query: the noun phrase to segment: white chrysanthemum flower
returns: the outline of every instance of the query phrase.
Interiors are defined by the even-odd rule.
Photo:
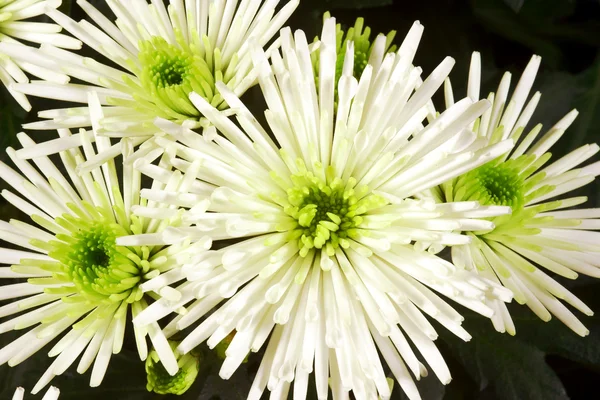
[[[199,127],[201,115],[189,100],[188,95],[193,91],[203,96],[215,107],[222,109],[227,106],[215,88],[215,82],[223,82],[237,94],[241,95],[256,82],[249,50],[251,42],[264,47],[285,23],[300,1],[290,0],[276,13],[279,0],[217,0],[170,0],[167,8],[163,1],[129,0],[115,0],[107,3],[116,17],[114,23],[85,0],[77,0],[79,4],[97,26],[86,20],[76,22],[53,8],[47,14],[66,30],[115,64],[105,64],[100,60],[85,57],[44,44],[40,49],[22,49],[6,44],[0,44],[0,50],[15,58],[60,71],[83,82],[83,84],[61,84],[44,81],[15,85],[16,89],[30,95],[77,103],[86,103],[88,91],[97,91],[105,114],[98,124],[98,133],[110,137],[151,138],[157,131],[152,122],[157,116],[193,127]],[[88,127],[93,123],[86,106],[41,111],[39,116],[50,120],[25,125],[25,129],[54,129]]]
[[[569,197],[557,198],[589,183],[600,173],[600,163],[578,167],[598,152],[598,144],[586,145],[547,165],[551,155],[548,151],[561,137],[577,116],[577,111],[570,112],[535,143],[542,127],[539,123],[526,135],[522,135],[540,99],[540,92],[536,93],[526,102],[540,63],[540,57],[534,56],[524,72],[512,96],[509,101],[510,73],[505,74],[496,93],[487,97],[494,104],[473,126],[483,147],[511,137],[518,145],[494,161],[446,182],[428,193],[439,202],[478,201],[485,205],[503,205],[512,207],[512,214],[492,219],[496,229],[468,233],[474,239],[469,245],[452,247],[452,257],[456,265],[477,272],[482,276],[501,283],[512,291],[519,304],[525,304],[544,321],[549,321],[552,313],[579,335],[586,336],[589,332],[560,299],[587,315],[593,315],[592,311],[571,293],[538,267],[542,267],[555,274],[574,280],[580,273],[600,278],[600,257],[599,234],[590,230],[600,229],[600,211],[596,209],[584,209],[557,211],[585,203],[587,197]],[[515,326],[504,303],[496,301],[489,305],[496,310],[492,320],[497,331],[515,334]],[[468,94],[474,102],[479,98],[480,74],[480,54],[474,52],[469,75]],[[446,87],[446,101],[448,108],[454,104],[452,90],[448,80]]]
[[[62,374],[81,355],[77,371],[84,374],[93,364],[90,385],[98,386],[104,377],[111,355],[121,352],[129,312],[135,317],[147,306],[147,301],[158,293],[144,294],[140,287],[147,280],[178,270],[187,257],[198,254],[210,247],[210,240],[204,239],[192,244],[182,242],[174,246],[154,245],[152,235],[162,237],[172,227],[181,223],[180,213],[174,207],[140,199],[141,174],[125,163],[122,175],[118,175],[112,161],[81,175],[75,174],[75,166],[96,154],[89,139],[94,133],[82,131],[77,138],[83,146],[83,155],[78,148],[60,152],[62,163],[58,168],[46,157],[35,157],[32,164],[17,158],[12,147],[6,151],[20,173],[0,162],[0,177],[14,189],[2,191],[2,197],[32,218],[33,224],[16,220],[0,221],[0,239],[24,249],[0,248],[0,261],[12,266],[0,267],[0,279],[27,279],[27,281],[2,286],[0,300],[16,299],[0,308],[0,318],[20,314],[0,323],[0,333],[34,327],[0,350],[0,364],[17,365],[72,327],[50,350],[49,355],[56,358],[33,389],[36,394],[56,376]],[[136,327],[134,332],[140,358],[145,359],[148,353],[146,337],[150,338],[154,349],[168,372],[174,375],[178,370],[177,361],[158,324],[154,323],[141,328]],[[166,186],[157,182],[153,184],[153,189],[188,190],[193,181],[174,174]],[[143,233],[145,241],[136,245],[116,245],[116,238]],[[37,147],[29,137],[22,133],[17,136],[26,149]],[[107,149],[109,139],[95,136],[96,145],[100,151]],[[124,157],[133,151],[131,143],[126,138],[123,143]],[[59,131],[62,137],[70,137],[69,130]],[[65,168],[70,181],[59,171]],[[171,297],[168,289],[160,295]],[[161,219],[154,219],[151,215],[159,215]]]
[[[59,33],[62,29],[59,25],[47,23],[33,22],[25,22],[25,20],[43,15],[47,7],[55,8],[61,5],[61,0],[0,0],[0,43],[10,43],[17,52],[27,48],[19,40],[31,43],[47,44],[66,49],[81,49],[81,42],[71,37]],[[29,111],[31,106],[25,95],[15,90],[13,86],[17,83],[25,83],[29,81],[24,71],[48,81],[63,84],[67,83],[69,79],[66,75],[57,72],[37,64],[32,60],[25,58],[12,59],[9,55],[0,50],[0,81],[15,99],[25,110]]]
[[[59,399],[60,391],[57,387],[51,386],[45,394],[42,399],[43,400],[55,400]],[[12,400],[23,400],[24,398],[25,392],[24,388],[20,387],[18,387],[15,391],[14,396],[13,394]]]
[[[197,186],[187,194],[157,190],[146,192],[147,198],[190,209],[181,218],[194,226],[173,230],[194,240],[205,235],[229,241],[220,249],[203,253],[182,268],[188,280],[175,288],[182,296],[179,302],[164,297],[138,315],[133,322],[142,327],[191,302],[185,315],[177,316],[165,329],[166,336],[203,320],[177,348],[185,354],[205,340],[211,348],[236,330],[220,372],[221,378],[229,379],[250,351],[256,352],[269,342],[248,399],[259,399],[267,386],[273,398],[285,398],[294,379],[294,399],[306,398],[309,374],[314,370],[318,396],[326,399],[329,385],[337,396],[353,391],[356,398],[389,398],[390,392],[378,350],[411,400],[421,397],[413,381],[428,373],[414,352],[419,351],[442,382],[449,383],[451,374],[433,342],[438,336],[425,313],[466,341],[471,336],[460,326],[462,318],[437,292],[490,318],[492,311],[483,302],[488,297],[510,300],[510,291],[455,266],[412,245],[418,240],[448,245],[468,243],[469,238],[451,231],[491,229],[493,223],[480,218],[507,213],[508,207],[482,207],[476,202],[437,204],[430,200],[413,200],[411,196],[506,153],[511,143],[505,142],[474,152],[466,149],[475,137],[465,128],[486,110],[490,103],[463,100],[423,128],[431,96],[442,84],[454,62],[447,58],[423,83],[420,79],[421,69],[411,66],[423,27],[416,22],[397,53],[387,54],[377,71],[369,64],[358,80],[353,76],[353,48],[350,42],[335,101],[336,29],[334,19],[327,19],[320,44],[319,83],[316,87],[308,42],[301,31],[282,30],[282,51],[273,53],[272,66],[262,49],[252,53],[268,108],[266,114],[274,139],[262,128],[235,94],[223,84],[218,84],[219,92],[235,111],[241,129],[199,95],[192,93],[191,102],[215,125],[200,136],[182,126],[163,120],[156,122],[171,135],[155,140],[163,146],[176,146],[178,156],[170,160],[174,167],[197,179]],[[138,159],[134,167],[158,181],[166,181],[173,172],[147,158]],[[147,282],[144,288],[161,291],[182,280],[179,274],[165,275]],[[138,236],[118,239],[134,244]],[[208,191],[211,201],[202,201]]]

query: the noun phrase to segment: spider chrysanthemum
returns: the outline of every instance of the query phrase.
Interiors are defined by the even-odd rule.
[[[45,14],[46,7],[56,8],[61,5],[61,0],[0,0],[0,42],[10,44],[15,51],[22,51],[27,48],[24,43],[49,44],[56,47],[67,49],[81,49],[81,42],[71,37],[61,34],[62,27],[56,24],[37,22],[31,22],[26,20]],[[32,108],[25,95],[14,89],[15,84],[29,82],[26,72],[45,80],[59,84],[68,83],[69,77],[43,65],[35,65],[32,59],[22,58],[12,58],[0,49],[0,81],[19,104],[23,108],[28,111]]]
[[[594,312],[554,279],[553,274],[574,280],[580,273],[600,278],[598,233],[592,231],[600,228],[598,209],[565,210],[586,202],[586,197],[568,197],[568,193],[590,183],[600,172],[600,163],[580,166],[599,151],[598,144],[586,145],[551,163],[549,151],[575,119],[577,111],[570,112],[536,142],[542,128],[540,123],[523,135],[540,98],[540,93],[535,93],[526,104],[541,58],[534,56],[524,72],[509,101],[510,73],[505,74],[496,93],[492,93],[487,97],[495,105],[474,123],[473,129],[482,145],[488,145],[507,138],[512,138],[516,144],[512,150],[482,166],[444,183],[428,193],[439,202],[466,201],[478,201],[485,205],[503,205],[512,207],[512,214],[494,218],[495,229],[468,233],[474,239],[469,245],[452,247],[452,256],[455,264],[501,283],[513,292],[515,300],[526,305],[542,320],[547,321],[554,315],[578,334],[584,336],[588,334],[588,330],[560,300],[589,316]],[[491,320],[498,331],[515,334],[515,326],[504,303],[495,301],[491,306],[497,311]],[[474,52],[469,77],[469,96],[474,100],[479,99],[480,55]],[[452,106],[453,96],[451,86],[447,81],[446,90],[447,106]]]
[[[488,317],[493,313],[483,302],[487,298],[510,300],[510,291],[459,269],[414,245],[415,240],[450,245],[469,242],[469,238],[451,231],[491,229],[494,224],[479,218],[507,213],[508,207],[489,207],[470,202],[436,205],[432,200],[411,200],[412,195],[492,160],[507,150],[511,143],[502,143],[474,152],[465,149],[473,135],[465,128],[487,108],[488,102],[462,101],[430,123],[425,122],[432,94],[441,86],[454,61],[447,59],[422,83],[419,69],[411,65],[423,27],[416,22],[398,51],[386,55],[376,75],[368,64],[359,79],[344,72],[336,86],[336,28],[334,19],[327,19],[321,37],[318,88],[315,82],[308,41],[302,32],[281,31],[282,51],[273,53],[271,63],[258,47],[252,56],[268,106],[266,115],[273,137],[266,133],[235,94],[223,84],[216,85],[222,96],[236,111],[237,125],[197,94],[191,94],[191,102],[216,126],[205,130],[202,139],[186,128],[162,119],[156,123],[170,134],[156,140],[163,146],[175,146],[177,157],[170,158],[173,168],[156,166],[149,157],[137,160],[135,167],[153,179],[164,180],[176,169],[197,179],[195,190],[179,195],[157,190],[153,195],[187,211],[181,218],[192,225],[174,230],[193,241],[207,234],[216,240],[227,239],[219,249],[206,252],[184,268],[188,282],[178,283],[180,278],[150,280],[147,285],[157,291],[167,287],[182,293],[179,302],[163,297],[140,314],[133,322],[142,327],[185,305],[188,313],[176,317],[165,329],[166,336],[201,321],[177,348],[184,354],[206,340],[211,348],[234,335],[219,374],[228,379],[249,354],[267,347],[248,398],[259,399],[267,387],[274,398],[285,399],[293,381],[294,398],[305,399],[310,375],[314,371],[318,398],[326,398],[329,384],[336,395],[351,392],[360,399],[391,396],[379,351],[410,399],[420,398],[413,380],[428,374],[415,353],[419,351],[442,382],[449,383],[451,375],[433,342],[437,336],[425,313],[465,340],[471,338],[460,325],[462,318],[437,292]],[[353,71],[352,45],[347,45],[344,71]],[[189,209],[208,192],[210,200]],[[135,242],[136,236],[120,239]]]
[[[142,284],[156,277],[176,273],[189,256],[199,254],[211,245],[208,239],[196,243],[180,242],[176,245],[155,245],[153,237],[168,235],[171,228],[182,223],[179,214],[173,207],[146,200],[140,192],[141,175],[125,162],[122,174],[118,174],[113,160],[80,176],[75,171],[76,165],[96,155],[89,138],[94,138],[99,152],[110,146],[107,139],[82,130],[76,139],[83,145],[84,153],[77,148],[59,152],[63,164],[57,167],[46,157],[35,157],[32,164],[18,158],[11,147],[6,151],[20,172],[0,163],[0,175],[14,190],[4,190],[1,196],[31,218],[32,222],[0,221],[0,238],[14,247],[0,249],[1,263],[11,265],[0,267],[0,279],[5,280],[22,279],[19,283],[5,284],[0,292],[0,300],[11,300],[0,308],[0,334],[12,330],[25,330],[20,337],[0,350],[0,364],[17,365],[55,339],[60,338],[48,353],[56,358],[33,389],[35,393],[68,368],[81,356],[77,371],[82,374],[92,367],[90,385],[97,386],[101,383],[112,355],[121,352],[127,322],[140,313],[157,294],[144,292]],[[149,338],[162,365],[172,375],[178,372],[177,361],[158,324],[151,324],[141,329],[136,326],[134,334],[141,359],[147,359],[147,342]],[[152,188],[178,189],[192,183],[173,174],[167,186],[155,182]],[[116,245],[117,239],[133,234],[144,235],[145,241],[138,245]],[[19,138],[25,149],[39,147],[27,135],[19,134]],[[132,144],[126,139],[123,144],[124,159],[132,152]],[[65,138],[72,137],[67,130],[58,132]],[[61,169],[66,170],[68,178],[62,175]]]
[[[0,44],[0,52],[4,52],[16,59],[51,67],[83,82],[75,84],[61,84],[49,82],[35,82],[15,85],[16,89],[27,94],[76,103],[86,103],[88,91],[97,91],[103,108],[103,118],[97,121],[98,133],[111,137],[131,137],[139,144],[158,132],[152,122],[156,116],[193,127],[199,127],[201,116],[188,97],[191,92],[198,93],[216,108],[222,109],[228,107],[216,90],[215,82],[223,82],[239,96],[255,83],[249,50],[251,45],[266,46],[298,5],[298,0],[289,1],[278,10],[279,1],[229,0],[194,0],[190,1],[170,0],[167,7],[163,1],[129,0],[112,1],[107,4],[116,17],[114,21],[103,15],[86,0],[77,1],[93,22],[85,20],[77,22],[56,10],[49,9],[47,14],[68,31],[98,53],[96,57],[89,58],[44,44],[39,50],[31,48],[22,49],[8,44]],[[39,116],[47,120],[26,125],[27,129],[47,129],[88,127],[94,123],[86,106],[42,111]],[[106,153],[107,159],[113,153]]]

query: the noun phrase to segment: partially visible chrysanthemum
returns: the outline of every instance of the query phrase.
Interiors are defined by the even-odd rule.
[[[181,223],[180,213],[173,207],[140,198],[141,174],[125,163],[122,175],[118,175],[112,161],[81,175],[75,173],[75,166],[96,155],[90,139],[94,138],[99,152],[109,146],[108,140],[83,130],[75,137],[65,130],[59,134],[83,145],[83,153],[77,148],[59,152],[63,164],[57,167],[46,156],[32,159],[35,166],[18,158],[11,147],[6,151],[20,173],[0,162],[0,177],[15,190],[3,190],[2,195],[6,200],[31,217],[32,223],[15,220],[0,222],[0,239],[23,249],[0,248],[0,263],[12,265],[0,268],[0,279],[28,279],[1,287],[0,300],[16,299],[0,308],[0,318],[19,314],[0,323],[0,333],[33,327],[0,350],[0,364],[17,365],[71,328],[50,350],[49,355],[56,358],[33,389],[36,394],[56,376],[62,374],[81,355],[77,371],[84,374],[93,364],[90,385],[98,386],[104,377],[111,355],[120,352],[129,312],[134,317],[143,310],[154,293],[144,294],[140,286],[150,279],[181,274],[180,267],[188,257],[196,256],[211,245],[207,238],[192,245],[185,241],[173,246],[156,245],[154,237],[168,235],[170,227]],[[171,375],[178,372],[177,361],[158,324],[151,324],[143,328],[136,327],[134,332],[140,358],[146,359],[148,337],[165,368]],[[155,182],[152,189],[188,190],[193,181],[175,173],[166,185]],[[133,234],[142,235],[137,245],[116,245],[116,239]],[[22,132],[18,137],[25,148],[36,148],[36,144]],[[124,157],[132,151],[132,144],[126,138],[123,143]],[[68,179],[59,170],[66,169]],[[161,295],[171,297],[167,290]]]
[[[180,370],[174,375],[169,374],[161,363],[159,354],[153,349],[146,360],[145,367],[147,375],[147,391],[159,394],[171,394],[180,395],[186,392],[192,385],[195,381],[198,374],[200,360],[194,355],[190,353],[182,355],[178,353],[176,349],[179,343],[173,341],[169,341],[172,350],[177,358],[177,362]]]
[[[0,42],[12,44],[16,51],[27,49],[19,40],[32,43],[48,44],[65,49],[81,49],[81,42],[71,37],[58,33],[63,29],[59,25],[46,23],[24,21],[44,14],[46,7],[56,8],[61,5],[61,0],[0,0]],[[24,94],[14,90],[13,86],[17,83],[27,83],[28,79],[23,71],[27,72],[42,79],[59,84],[66,84],[69,80],[68,76],[57,72],[42,65],[36,65],[35,61],[25,58],[13,59],[0,49],[0,80],[19,104],[27,111],[31,110],[31,105]]]
[[[449,383],[451,374],[433,342],[438,336],[425,313],[466,341],[470,336],[460,325],[462,318],[437,292],[490,318],[492,311],[483,302],[489,297],[510,301],[510,290],[478,277],[412,245],[417,239],[447,245],[468,243],[468,237],[451,231],[492,229],[492,222],[477,218],[505,214],[509,207],[481,206],[476,202],[437,204],[431,200],[413,200],[411,196],[498,157],[511,147],[506,141],[475,152],[463,151],[475,137],[466,127],[487,109],[489,102],[461,101],[423,128],[431,96],[442,84],[454,62],[447,59],[420,85],[421,70],[411,65],[423,27],[416,22],[398,52],[387,54],[376,75],[368,64],[358,81],[353,75],[352,45],[347,45],[344,72],[337,86],[339,97],[334,101],[337,50],[335,20],[327,19],[320,44],[319,88],[317,92],[308,43],[302,31],[282,30],[282,50],[273,53],[271,65],[262,49],[252,53],[268,108],[266,115],[274,141],[233,92],[221,83],[216,86],[235,111],[241,129],[199,95],[191,94],[191,100],[223,135],[217,135],[214,128],[205,130],[202,139],[186,128],[165,120],[156,121],[170,136],[155,139],[164,146],[176,146],[177,156],[170,160],[174,167],[197,179],[199,189],[211,191],[210,201],[188,211],[181,218],[194,226],[173,229],[192,241],[207,234],[216,240],[231,239],[219,249],[206,252],[183,267],[188,281],[172,289],[177,280],[154,279],[146,283],[147,289],[180,291],[181,301],[162,298],[138,315],[133,322],[141,327],[191,302],[185,315],[177,316],[165,329],[166,336],[203,319],[177,348],[185,354],[205,340],[212,349],[235,330],[219,374],[227,380],[250,352],[267,347],[248,399],[259,399],[267,387],[274,399],[285,399],[294,380],[294,399],[305,399],[310,375],[314,370],[318,396],[326,399],[329,385],[338,399],[352,391],[358,399],[390,398],[390,389],[378,350],[411,400],[420,398],[411,373],[418,379],[428,373],[415,354],[418,350],[442,382]],[[138,160],[134,166],[153,179],[166,179],[173,172],[147,158]],[[184,199],[202,198],[194,189],[178,198],[163,191],[153,192],[153,197],[187,209]],[[119,239],[133,244],[137,236]]]
[[[524,136],[523,133],[540,99],[540,92],[536,93],[526,102],[540,63],[540,57],[534,56],[524,72],[512,96],[509,101],[510,73],[505,74],[496,93],[487,97],[494,105],[472,126],[481,145],[486,146],[511,137],[517,144],[514,148],[493,161],[446,182],[429,193],[439,202],[478,201],[485,205],[503,205],[512,207],[512,214],[494,218],[495,229],[467,233],[474,239],[469,245],[452,247],[452,257],[456,265],[501,283],[513,291],[515,299],[521,304],[526,304],[541,320],[548,321],[554,315],[581,336],[587,335],[588,331],[560,299],[589,316],[594,313],[570,292],[538,267],[542,267],[554,274],[574,280],[580,273],[600,278],[600,257],[599,234],[590,230],[600,230],[599,209],[562,210],[584,203],[587,197],[558,197],[590,183],[600,172],[600,163],[578,167],[599,152],[598,144],[586,145],[548,165],[551,155],[548,151],[561,137],[577,116],[577,111],[570,112],[536,142],[542,127],[539,123]],[[515,334],[515,326],[504,303],[496,301],[491,305],[496,311],[492,320],[497,331]],[[469,74],[468,93],[473,101],[479,99],[480,71],[480,53],[474,53]],[[446,82],[446,99],[448,108],[453,105],[452,87]]]
[[[59,397],[60,393],[59,389],[53,386],[51,386],[45,394],[42,399],[43,400],[57,400]],[[12,400],[23,400],[24,398],[25,392],[24,388],[20,387],[18,387],[15,391],[14,396],[13,394]]]
[[[372,66],[376,72],[381,65],[386,54],[396,51],[396,46],[392,44],[396,35],[396,31],[391,31],[386,35],[378,34],[375,40],[371,42],[371,30],[368,26],[364,27],[364,18],[357,18],[354,26],[345,31],[342,28],[341,24],[336,24],[336,83],[342,75],[352,75],[359,79],[368,64]],[[344,60],[348,46],[353,48],[352,53],[354,60],[352,73],[349,71],[343,71],[344,66],[348,67],[349,64],[345,64]],[[319,52],[313,52],[311,56],[316,75],[318,78],[319,64]],[[330,13],[326,12],[323,19],[325,21],[331,17]],[[314,43],[320,43],[319,37],[317,37]]]
[[[256,82],[249,50],[251,44],[266,46],[298,5],[299,0],[291,0],[276,13],[279,1],[245,0],[202,0],[190,1],[170,0],[167,8],[162,1],[152,1],[150,5],[144,0],[115,0],[107,3],[117,18],[113,21],[103,15],[85,0],[77,0],[79,4],[97,26],[86,20],[76,22],[56,10],[49,10],[48,15],[84,43],[112,62],[107,64],[99,57],[92,59],[48,45],[26,51],[8,44],[0,44],[0,51],[10,54],[13,58],[51,67],[85,83],[83,84],[58,84],[50,82],[35,82],[14,86],[25,94],[78,103],[86,103],[88,91],[97,91],[103,108],[104,117],[98,123],[98,133],[111,137],[132,137],[150,139],[157,131],[152,122],[157,116],[193,127],[199,127],[201,115],[187,97],[192,91],[201,95],[215,107],[222,109],[227,106],[215,88],[215,82],[223,82],[239,96]],[[92,123],[87,106],[43,111],[39,116],[50,120],[24,125],[28,129],[50,129],[89,127]]]

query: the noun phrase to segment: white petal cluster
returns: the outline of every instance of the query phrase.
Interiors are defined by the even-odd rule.
[[[56,8],[61,5],[61,0],[0,0],[0,43],[9,44],[17,51],[24,51],[28,48],[25,43],[47,44],[64,49],[81,49],[81,42],[71,37],[59,33],[63,28],[57,24],[24,21],[44,14],[47,8]],[[0,81],[20,105],[27,111],[31,110],[31,105],[24,94],[15,89],[16,84],[23,84],[29,82],[26,72],[42,79],[64,84],[68,81],[68,76],[61,74],[57,74],[53,70],[37,64],[33,60],[25,58],[11,58],[9,54],[0,49]]]

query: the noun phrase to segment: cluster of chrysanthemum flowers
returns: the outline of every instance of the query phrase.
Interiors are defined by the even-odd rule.
[[[510,73],[504,77],[497,91],[480,101],[480,54],[473,54],[466,98],[455,102],[448,76],[455,62],[447,57],[429,75],[412,63],[424,28],[417,21],[397,47],[392,45],[395,32],[373,38],[361,19],[347,33],[327,14],[321,35],[310,44],[303,32],[282,28],[299,1],[221,0],[162,1],[118,0],[106,2],[115,17],[103,15],[85,0],[76,1],[92,20],[73,21],[57,9],[61,1],[0,0],[0,79],[23,107],[28,108],[27,94],[83,105],[40,111],[41,121],[25,125],[26,130],[57,129],[58,137],[39,143],[20,132],[21,149],[6,149],[13,166],[0,163],[0,176],[9,186],[2,197],[31,219],[1,221],[0,278],[14,281],[1,287],[0,331],[24,330],[21,337],[0,349],[0,364],[17,365],[49,344],[53,361],[32,390],[35,394],[79,360],[76,370],[83,375],[91,368],[90,386],[100,386],[112,355],[120,352],[126,335],[133,335],[147,372],[149,391],[182,394],[193,384],[202,362],[195,349],[205,342],[211,349],[226,342],[220,376],[227,380],[253,352],[263,357],[247,398],[259,399],[268,388],[274,398],[305,398],[312,373],[319,399],[346,398],[351,391],[356,399],[390,398],[392,387],[388,370],[410,399],[421,398],[414,382],[432,371],[446,385],[452,376],[434,342],[438,335],[430,319],[466,341],[471,337],[461,326],[464,317],[446,299],[490,318],[496,330],[516,334],[506,303],[514,298],[546,321],[555,315],[582,337],[589,332],[562,302],[590,315],[592,311],[553,278],[554,274],[573,279],[580,273],[599,277],[598,209],[572,209],[587,199],[566,194],[592,181],[600,172],[600,163],[581,165],[598,152],[598,145],[585,146],[550,164],[550,149],[577,116],[573,111],[537,140],[542,126],[527,127],[541,95],[529,96],[540,60],[534,56],[509,99]],[[265,98],[267,126],[261,126],[244,104],[243,93],[257,82]],[[430,99],[443,85],[446,102],[438,111]],[[98,53],[99,59],[84,57],[75,51],[82,43]],[[44,13],[57,24],[19,21]],[[181,343],[167,339],[191,326]],[[451,261],[437,255],[443,248],[451,247]],[[52,388],[44,398],[57,398],[59,392]],[[41,43],[39,48],[12,39]],[[63,28],[77,39],[58,33]],[[42,79],[30,82],[26,73]]]

